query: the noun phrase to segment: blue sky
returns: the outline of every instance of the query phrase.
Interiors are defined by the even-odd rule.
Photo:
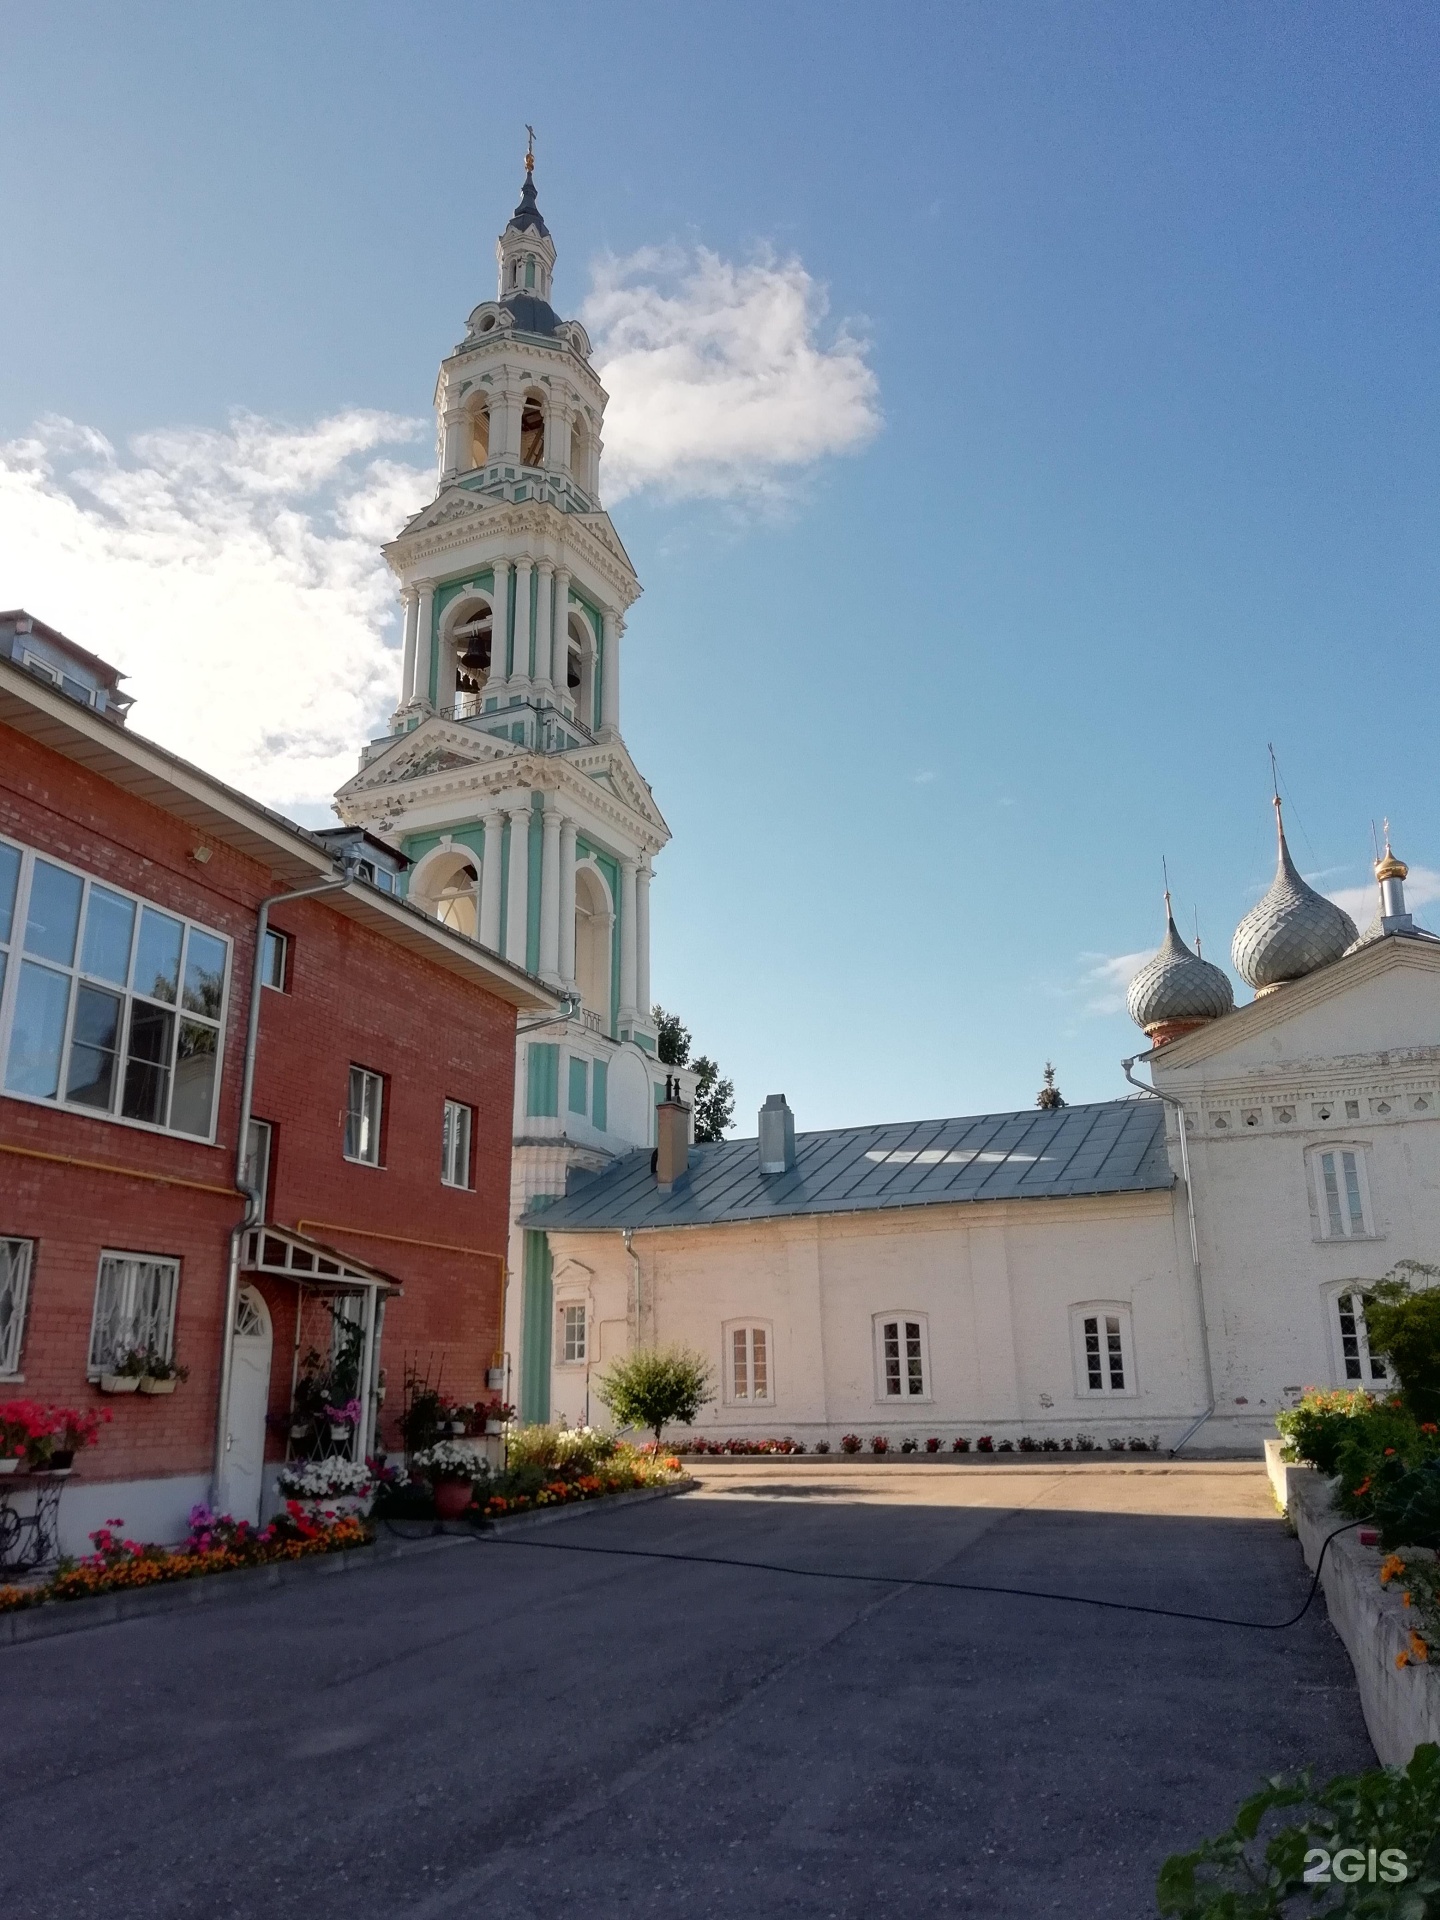
[[[1437,511],[1436,90],[1440,21],[1433,11],[1328,7],[567,5],[523,11],[466,5],[8,10],[3,191],[0,603],[22,602],[135,673],[137,725],[295,805],[385,703],[391,605],[365,560],[428,452],[435,367],[493,284],[493,241],[518,191],[524,120],[537,124],[541,204],[559,245],[556,305],[578,311],[607,255],[684,306],[703,255],[809,301],[746,478],[730,462],[706,490],[704,446],[634,482],[613,511],[646,589],[626,636],[625,734],[675,833],[655,887],[653,984],[736,1079],[742,1124],[768,1091],[786,1090],[802,1127],[1028,1105],[1048,1057],[1071,1100],[1124,1093],[1116,1061],[1139,1041],[1116,1002],[1119,959],[1158,943],[1161,853],[1169,859],[1179,915],[1216,959],[1274,867],[1265,742],[1276,742],[1297,862],[1328,892],[1365,885],[1371,819],[1388,814],[1421,898],[1440,897],[1440,807],[1433,771]],[[364,480],[312,498],[293,474],[321,445]],[[292,709],[264,636],[316,664]],[[254,501],[270,487],[264,538],[294,569],[254,573]],[[239,478],[235,417],[264,422],[263,457]],[[309,783],[287,775],[321,735]],[[667,431],[663,392],[637,399]]]

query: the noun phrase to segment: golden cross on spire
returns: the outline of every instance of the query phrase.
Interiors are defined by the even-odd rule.
[[[525,168],[527,175],[533,173],[534,163],[534,147],[535,135],[533,126],[527,123],[526,128],[528,138],[525,159]]]

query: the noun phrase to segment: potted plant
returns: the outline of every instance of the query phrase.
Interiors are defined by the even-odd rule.
[[[334,1458],[300,1464],[293,1463],[282,1468],[277,1478],[278,1490],[289,1499],[301,1504],[311,1518],[318,1519],[345,1514],[363,1517],[369,1514],[375,1495],[376,1475],[370,1464]]]
[[[844,1453],[849,1454],[856,1454],[861,1450],[862,1444],[861,1438],[854,1434],[845,1434],[841,1440],[841,1446]]]
[[[416,1454],[414,1464],[431,1481],[437,1515],[442,1519],[459,1519],[472,1502],[474,1481],[486,1477],[488,1469],[473,1453],[449,1440],[442,1440]]]
[[[501,1402],[487,1403],[483,1410],[483,1432],[492,1435],[503,1433],[506,1424],[514,1419],[515,1411],[514,1406]]]
[[[178,1384],[188,1379],[189,1369],[176,1363],[153,1348],[146,1351],[145,1369],[138,1382],[140,1392],[149,1395],[164,1395],[174,1393]]]
[[[0,1473],[11,1474],[30,1468],[43,1447],[47,1458],[52,1443],[51,1424],[37,1403],[18,1401],[0,1404]]]
[[[144,1349],[137,1347],[117,1348],[108,1371],[102,1371],[97,1383],[101,1392],[112,1394],[137,1392],[145,1372],[147,1356]]]
[[[874,1435],[870,1442],[871,1452],[876,1455],[886,1455],[889,1450],[889,1441],[886,1435]]]
[[[323,1410],[329,1425],[329,1436],[332,1443],[348,1445],[353,1431],[359,1426],[363,1411],[358,1398],[352,1398],[342,1406],[326,1405]]]

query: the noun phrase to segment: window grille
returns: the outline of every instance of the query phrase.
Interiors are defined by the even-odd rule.
[[[0,1378],[19,1374],[34,1248],[33,1240],[0,1236]]]
[[[924,1323],[918,1318],[882,1318],[879,1324],[880,1385],[882,1398],[907,1400],[927,1397],[925,1338]]]
[[[768,1330],[764,1327],[737,1327],[731,1330],[731,1399],[736,1402],[769,1404],[770,1390],[768,1357]]]
[[[153,1352],[165,1360],[173,1359],[174,1317],[179,1274],[178,1260],[142,1254],[105,1252],[100,1260],[88,1363],[91,1375],[112,1370],[132,1351]]]
[[[1072,1310],[1072,1326],[1076,1343],[1077,1384],[1082,1397],[1091,1394],[1129,1394],[1135,1391],[1129,1308],[1121,1304],[1084,1306]]]
[[[584,1304],[566,1304],[561,1308],[562,1332],[562,1356],[566,1363],[583,1363],[587,1358],[587,1338],[586,1309]]]
[[[1357,1291],[1347,1291],[1336,1297],[1335,1308],[1341,1366],[1346,1384],[1369,1387],[1390,1382],[1390,1374],[1386,1363],[1370,1352],[1361,1294]]]
[[[468,1105],[447,1099],[444,1104],[442,1139],[442,1183],[455,1188],[467,1188],[471,1185],[470,1168],[471,1160],[472,1110]]]

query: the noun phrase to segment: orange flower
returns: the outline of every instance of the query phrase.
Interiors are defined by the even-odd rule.
[[[1402,1651],[1395,1656],[1394,1664],[1397,1669],[1403,1669],[1409,1662],[1409,1657],[1406,1653]]]
[[[1352,1490],[1352,1497],[1361,1497],[1367,1492],[1371,1484],[1371,1479],[1368,1475],[1366,1478],[1359,1486]]]
[[[1390,1579],[1404,1572],[1405,1564],[1402,1558],[1397,1554],[1391,1554],[1385,1559],[1379,1570],[1379,1578],[1382,1585],[1387,1585]]]
[[[1409,1636],[1409,1650],[1410,1658],[1421,1663],[1427,1662],[1429,1653],[1428,1643],[1416,1632],[1412,1630]]]

